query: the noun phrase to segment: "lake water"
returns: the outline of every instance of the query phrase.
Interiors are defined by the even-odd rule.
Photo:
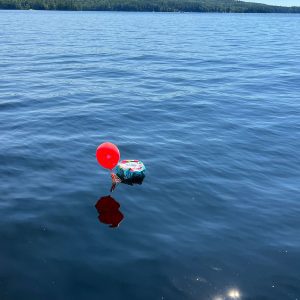
[[[34,299],[185,300],[249,299],[258,300],[300,300],[300,68],[300,15],[184,14],[155,13],[0,11],[0,300]],[[148,169],[143,185],[119,185],[109,200],[119,207],[115,216],[120,227],[112,228],[99,221],[95,205],[100,198],[109,195],[110,174],[98,165],[95,158],[96,147],[105,140],[118,144],[122,159],[141,159]]]

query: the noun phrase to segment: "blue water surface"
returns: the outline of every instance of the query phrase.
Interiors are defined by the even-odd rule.
[[[95,300],[214,300],[218,299],[285,300],[300,299],[300,61],[300,16],[285,14],[199,14],[90,12],[0,11],[0,296],[0,300]],[[117,229],[99,222],[95,205],[98,199],[109,194],[110,174],[98,165],[95,158],[95,148],[104,141],[110,141],[118,145],[123,159],[141,159],[147,167],[146,179],[142,185],[119,185],[112,196],[124,218]]]

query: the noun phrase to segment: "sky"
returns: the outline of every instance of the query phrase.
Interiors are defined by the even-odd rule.
[[[243,1],[250,2],[255,2],[268,4],[273,5],[291,6],[300,6],[300,0],[245,0]]]

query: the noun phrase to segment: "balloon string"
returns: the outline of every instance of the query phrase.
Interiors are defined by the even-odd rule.
[[[121,182],[121,179],[115,174],[111,171],[110,174],[112,181],[112,185],[110,190],[111,194],[115,189],[117,184]]]

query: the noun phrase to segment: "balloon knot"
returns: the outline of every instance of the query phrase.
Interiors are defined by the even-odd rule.
[[[117,184],[122,182],[122,181],[116,174],[112,173],[111,174],[112,183],[111,190],[110,189],[111,193],[114,189],[115,190]]]

